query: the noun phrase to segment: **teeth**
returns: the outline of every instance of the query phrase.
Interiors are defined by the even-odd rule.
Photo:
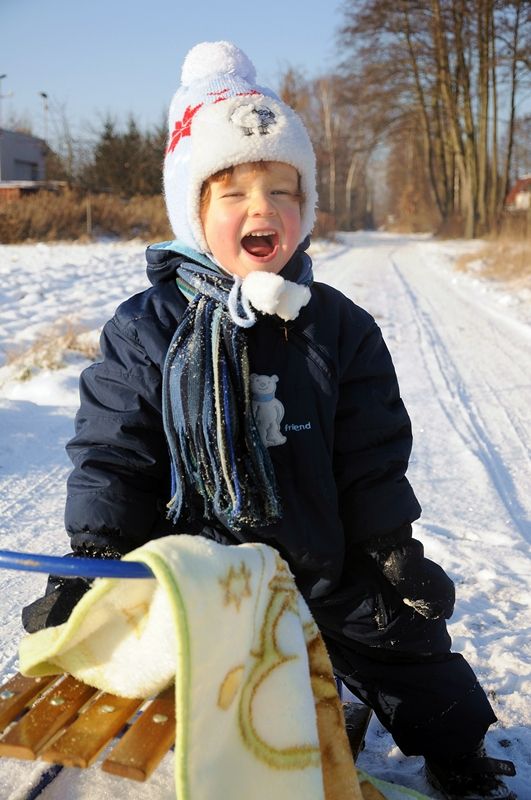
[[[256,237],[274,235],[276,231],[269,230],[271,231],[258,231],[247,234],[247,236],[252,236]]]

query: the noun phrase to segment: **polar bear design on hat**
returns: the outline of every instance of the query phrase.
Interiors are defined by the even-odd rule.
[[[263,444],[267,447],[285,444],[287,440],[280,430],[280,425],[285,413],[283,404],[275,396],[278,375],[259,375],[254,373],[249,376],[252,395],[252,410]]]
[[[269,134],[269,127],[276,124],[275,114],[268,106],[242,105],[235,110],[230,119],[235,124],[242,128],[244,135],[251,136],[257,133],[263,135]]]

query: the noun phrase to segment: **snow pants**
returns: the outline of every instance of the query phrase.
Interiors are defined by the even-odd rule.
[[[405,755],[422,755],[426,757],[448,758],[469,752],[475,748],[496,718],[490,704],[473,671],[461,654],[451,652],[451,641],[444,619],[428,620],[406,605],[369,559],[361,557],[355,568],[350,569],[339,591],[323,601],[310,601],[310,607],[324,637],[336,674],[352,692],[371,708]]]

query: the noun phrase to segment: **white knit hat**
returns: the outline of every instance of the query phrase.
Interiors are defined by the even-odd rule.
[[[301,178],[301,188],[304,198],[301,217],[301,241],[312,231],[317,200],[316,185],[315,155],[307,132],[299,116],[269,89],[257,86],[254,66],[245,54],[232,43],[221,41],[198,44],[187,54],[182,68],[181,85],[174,96],[169,109],[169,137],[164,166],[164,191],[168,214],[176,239],[200,252],[208,252],[200,217],[200,194],[202,185],[207,178],[220,170],[247,162],[264,161],[277,161],[289,164],[297,169]]]

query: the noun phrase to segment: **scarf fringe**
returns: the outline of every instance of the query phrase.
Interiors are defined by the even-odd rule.
[[[199,293],[190,303],[170,345],[164,370],[163,393],[164,424],[172,458],[173,474],[173,496],[168,506],[168,518],[173,521],[220,521],[232,531],[269,525],[281,519],[281,509],[273,466],[267,449],[262,442],[252,411],[246,334],[242,326],[236,324],[226,306],[227,291],[220,304],[221,279],[207,280],[204,275],[193,281],[211,296]],[[192,285],[186,270],[180,270],[181,278]]]

